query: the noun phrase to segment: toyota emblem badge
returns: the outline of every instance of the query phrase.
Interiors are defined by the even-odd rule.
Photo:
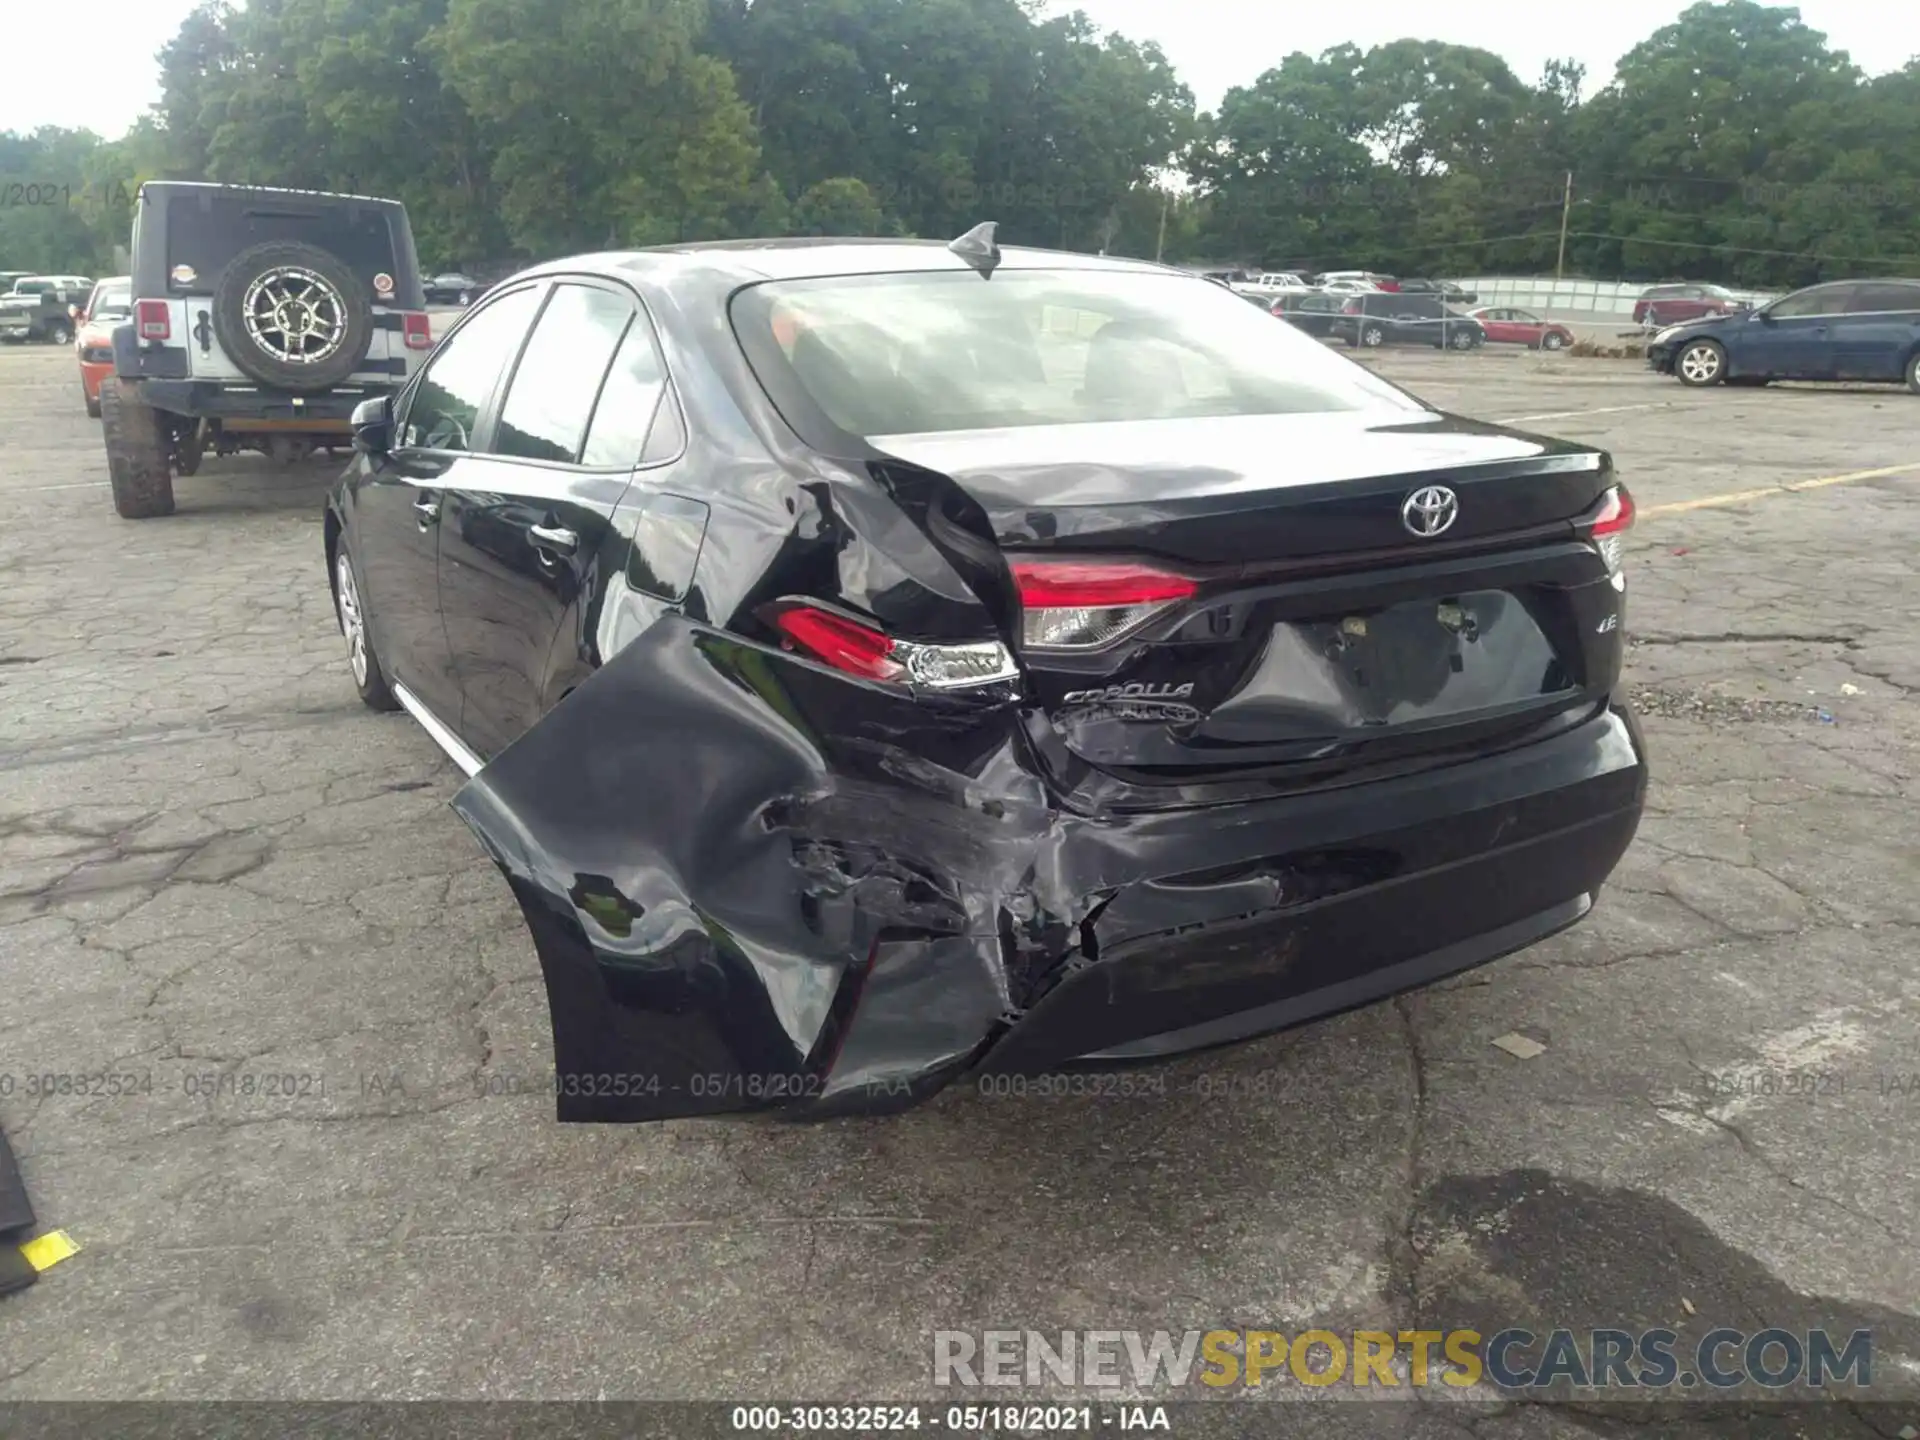
[[[1457,518],[1459,505],[1456,493],[1447,487],[1434,485],[1418,488],[1407,496],[1401,508],[1401,515],[1404,526],[1413,535],[1423,538],[1437,537],[1450,528]]]

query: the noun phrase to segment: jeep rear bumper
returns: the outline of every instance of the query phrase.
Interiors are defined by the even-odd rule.
[[[313,423],[318,427],[341,428],[350,420],[354,407],[371,396],[391,393],[393,387],[365,386],[341,387],[314,394],[303,395],[223,382],[148,379],[134,382],[143,401],[155,409],[175,414],[233,422],[262,421]]]

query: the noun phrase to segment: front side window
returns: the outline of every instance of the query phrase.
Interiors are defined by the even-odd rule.
[[[1852,287],[1844,285],[1819,286],[1790,295],[1775,303],[1767,312],[1772,319],[1800,318],[1841,313],[1846,307],[1846,301]]]
[[[471,451],[473,431],[503,369],[523,340],[540,298],[539,287],[529,287],[504,296],[471,315],[432,358],[415,391],[401,429],[402,447],[459,452]]]
[[[630,300],[611,291],[577,284],[557,285],[539,319],[513,374],[490,448],[493,454],[560,463],[572,463],[578,460],[589,420],[611,361],[635,308]]]
[[[914,272],[762,283],[736,295],[731,316],[751,365],[777,404],[796,387],[842,431],[867,436],[1132,420],[1346,411],[1380,408],[1424,412],[1411,397],[1290,326],[1278,325],[1228,291],[1180,276],[1120,271],[1001,269],[988,281],[971,272]]]

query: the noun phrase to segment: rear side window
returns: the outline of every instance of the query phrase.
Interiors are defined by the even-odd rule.
[[[1203,281],[1151,272],[1001,269],[987,282],[970,271],[915,272],[771,282],[745,289],[732,302],[733,323],[756,374],[791,422],[802,427],[786,397],[805,396],[838,430],[866,436],[1130,420],[1378,409],[1422,410],[1410,397],[1290,326],[1278,324],[1234,294]]]
[[[610,369],[593,415],[582,458],[584,464],[599,466],[631,466],[640,460],[667,381],[653,339],[650,323],[644,313],[636,313]]]
[[[504,367],[525,335],[542,292],[536,286],[506,294],[470,317],[433,356],[412,397],[401,430],[401,446],[442,451],[471,452],[472,433]]]
[[[1869,282],[1859,285],[1847,306],[1848,313],[1872,313],[1920,311],[1920,287],[1905,284]]]
[[[175,194],[166,207],[166,266],[171,294],[210,294],[221,273],[240,252],[269,241],[299,241],[333,253],[372,289],[375,275],[399,273],[399,258],[390,219],[396,212],[388,206],[244,193],[236,194]],[[195,277],[182,285],[171,277],[179,266],[189,266]]]
[[[586,430],[604,379],[634,310],[631,300],[611,291],[577,284],[558,284],[539,319],[513,374],[490,449],[501,456],[571,464],[579,458]]]

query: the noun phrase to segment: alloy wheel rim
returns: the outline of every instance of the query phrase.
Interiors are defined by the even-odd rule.
[[[1371,347],[1377,347],[1382,343],[1383,337],[1382,332],[1374,328],[1369,328],[1363,334],[1363,343]]]
[[[364,623],[351,564],[343,549],[336,560],[336,584],[337,606],[343,631],[347,640],[350,666],[357,683],[365,684],[368,673],[368,650]]]
[[[294,365],[318,364],[332,357],[345,343],[348,327],[345,298],[323,275],[301,266],[284,266],[272,268],[254,279],[245,292],[241,310],[248,335],[260,349],[277,360]]]
[[[1712,347],[1703,345],[1691,348],[1682,355],[1681,362],[1682,371],[1686,378],[1703,382],[1713,379],[1720,365],[1717,353]]]

